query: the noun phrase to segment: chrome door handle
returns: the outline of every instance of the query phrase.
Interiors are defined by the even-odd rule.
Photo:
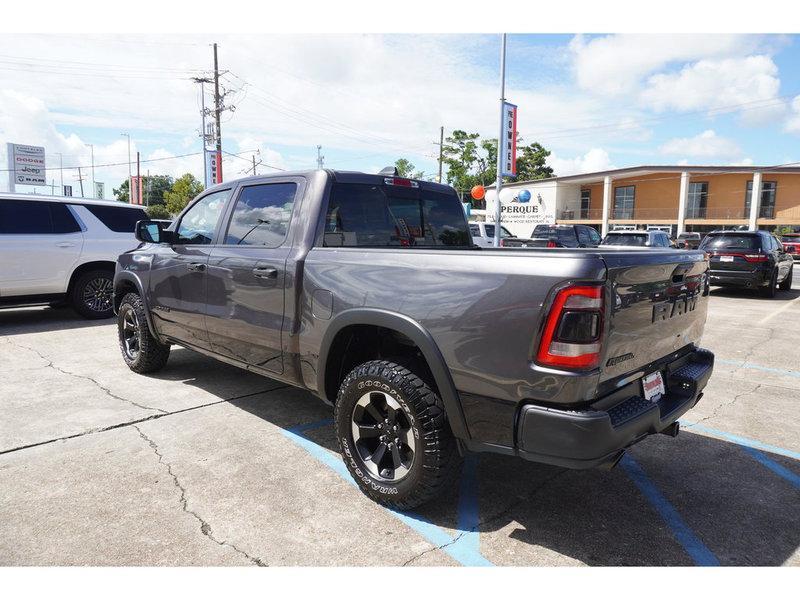
[[[56,247],[65,248],[73,247],[76,245],[72,242],[60,242],[56,243]]]
[[[206,267],[207,266],[203,263],[188,263],[187,266],[188,270],[193,271],[201,272],[205,271]]]
[[[256,277],[264,279],[277,279],[277,268],[261,267],[255,267],[252,272]]]

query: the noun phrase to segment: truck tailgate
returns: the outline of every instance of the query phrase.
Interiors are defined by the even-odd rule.
[[[603,252],[602,257],[607,266],[607,280],[610,291],[609,299],[607,336],[601,361],[601,382],[632,372],[652,362],[663,358],[692,343],[699,343],[706,319],[708,299],[707,271],[708,263],[702,252],[649,250],[640,252]]]

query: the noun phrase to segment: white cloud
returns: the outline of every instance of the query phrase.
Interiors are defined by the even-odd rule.
[[[757,36],[698,34],[617,34],[587,39],[581,35],[576,36],[570,43],[576,80],[581,89],[604,95],[619,95],[635,91],[643,78],[674,62],[688,62],[701,59],[739,55],[753,51],[763,43]]]
[[[572,158],[562,158],[553,153],[548,157],[547,164],[553,168],[555,175],[560,176],[609,170],[616,168],[611,162],[609,155],[603,148],[593,148],[583,155]]]
[[[665,155],[678,156],[682,155],[692,157],[726,159],[741,155],[741,150],[736,142],[730,139],[717,135],[715,131],[709,129],[695,136],[687,138],[673,138],[660,146],[659,151]]]
[[[701,60],[693,64],[685,66],[678,72],[657,74],[650,77],[641,96],[644,103],[658,111],[671,109],[683,111],[717,109],[740,105],[741,115],[744,120],[752,124],[766,121],[782,114],[785,109],[784,103],[779,97],[780,80],[778,76],[778,68],[769,56],[757,55],[741,58],[730,58],[718,60]]]
[[[791,106],[791,112],[784,126],[784,130],[791,133],[800,133],[800,94],[793,99]]]

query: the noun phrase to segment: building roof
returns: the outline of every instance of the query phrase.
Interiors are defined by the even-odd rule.
[[[767,173],[795,173],[800,174],[800,166],[793,165],[753,166],[697,165],[642,165],[610,170],[548,178],[505,183],[503,187],[514,187],[522,185],[538,184],[544,182],[594,183],[608,176],[615,179],[659,173],[675,173],[688,172],[696,174],[752,173],[756,171]],[[486,189],[494,189],[495,183],[486,187]]]

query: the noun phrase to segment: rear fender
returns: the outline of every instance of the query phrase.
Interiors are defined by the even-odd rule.
[[[354,325],[370,325],[397,331],[412,340],[421,351],[434,378],[444,405],[453,434],[459,439],[470,439],[459,397],[448,368],[438,347],[429,332],[420,324],[407,316],[382,309],[355,308],[341,312],[331,323],[324,336],[320,350],[317,374],[317,389],[320,396],[332,403],[336,400],[325,398],[326,367],[330,349],[338,333],[346,327]]]

